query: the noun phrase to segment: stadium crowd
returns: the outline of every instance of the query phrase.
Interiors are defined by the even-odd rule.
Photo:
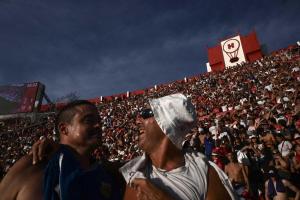
[[[55,138],[53,134],[54,118],[54,114],[47,114],[47,116],[40,118],[38,122],[32,124],[32,120],[29,118],[13,118],[0,121],[0,179],[4,176],[10,167],[20,158],[24,155],[30,152],[32,146],[34,142],[38,140],[42,136],[46,136],[53,139]]]
[[[300,70],[299,46],[292,49],[286,49],[265,57],[252,63],[246,63],[229,68],[221,72],[213,72],[158,86],[145,90],[145,93],[122,98],[118,98],[108,101],[103,101],[97,105],[102,122],[102,144],[93,153],[96,159],[107,159],[111,161],[118,161],[125,162],[142,153],[137,144],[137,136],[138,128],[136,124],[136,118],[139,113],[147,104],[149,98],[155,98],[179,92],[183,93],[191,97],[193,102],[196,107],[199,120],[197,126],[186,136],[186,140],[183,144],[185,151],[198,151],[204,154],[226,172],[236,187],[242,186],[246,188],[240,193],[244,198],[257,199],[265,193],[272,191],[272,187],[268,181],[275,173],[276,181],[294,186],[284,192],[291,197],[297,195],[297,187],[300,188],[300,96],[299,92]],[[29,152],[34,141],[38,140],[40,136],[55,138],[53,131],[54,123],[54,114],[49,114],[33,125],[29,119],[12,119],[0,121],[0,178],[6,173],[11,165],[23,155]],[[242,177],[236,177],[230,172],[242,170]]]

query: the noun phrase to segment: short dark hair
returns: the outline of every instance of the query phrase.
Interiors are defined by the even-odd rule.
[[[87,105],[92,106],[96,109],[98,108],[92,103],[86,100],[76,100],[67,104],[60,110],[56,116],[55,121],[55,131],[58,135],[60,133],[59,130],[58,125],[63,122],[68,123],[70,123],[77,112],[75,108],[82,105]]]
[[[232,158],[233,162],[238,162],[237,152],[233,151],[232,152]]]

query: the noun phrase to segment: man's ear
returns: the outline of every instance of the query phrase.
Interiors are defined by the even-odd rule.
[[[58,127],[60,134],[64,135],[68,135],[68,128],[67,123],[61,122],[63,123],[59,123]]]

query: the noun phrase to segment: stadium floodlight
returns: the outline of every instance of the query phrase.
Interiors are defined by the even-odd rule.
[[[300,41],[297,41],[297,45],[300,46]]]

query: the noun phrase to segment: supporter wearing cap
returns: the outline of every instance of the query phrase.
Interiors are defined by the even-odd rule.
[[[252,146],[257,145],[258,141],[258,139],[256,135],[250,135],[249,138],[250,145],[254,145]]]
[[[251,139],[256,139],[258,138],[254,135],[250,135],[249,138],[249,139],[253,140]]]
[[[258,141],[258,137],[256,135],[253,135],[249,136],[250,147],[254,150],[252,151],[255,151],[256,154],[260,151],[262,147],[261,146],[262,144]]]
[[[212,162],[214,162],[218,167],[224,171],[225,165],[224,160],[224,156],[222,151],[219,147],[215,147],[217,148],[214,148],[212,152],[211,157]]]
[[[219,146],[221,155],[224,156],[226,156],[227,153],[230,152],[229,142],[228,138],[223,137],[220,141],[220,145]]]
[[[294,136],[294,143],[300,145],[300,134],[298,133],[297,132]]]
[[[129,162],[120,169],[128,185],[126,189],[125,199],[135,199],[136,195],[149,197],[153,196],[165,199],[212,199],[219,198],[226,199],[235,198],[233,190],[227,176],[213,163],[207,161],[203,155],[192,153],[185,153],[181,151],[181,145],[185,135],[187,134],[196,122],[196,115],[194,107],[189,98],[181,94],[174,94],[149,101],[151,108],[146,109],[141,114],[137,121],[140,127],[139,142],[139,146],[145,151],[144,155]]]

